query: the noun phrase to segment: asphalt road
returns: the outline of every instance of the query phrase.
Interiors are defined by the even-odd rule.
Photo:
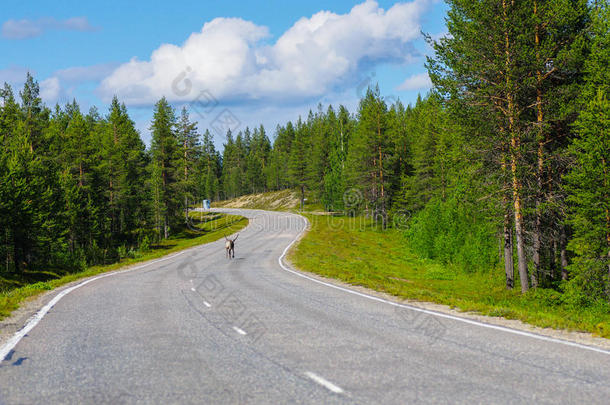
[[[101,403],[186,403],[203,404],[360,403],[451,403],[541,403],[610,404],[610,353],[604,353],[410,310],[330,287],[283,269],[277,260],[304,227],[304,221],[296,215],[258,211],[237,211],[251,219],[250,225],[239,234],[234,260],[225,258],[224,240],[197,247],[173,258],[92,281],[64,296],[18,344],[0,364],[0,403],[12,404]]]

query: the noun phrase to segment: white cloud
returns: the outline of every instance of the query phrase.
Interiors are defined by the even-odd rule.
[[[387,10],[381,9],[375,1],[370,0],[356,6],[348,13],[341,15],[326,11],[319,12],[309,18],[302,18],[272,43],[265,42],[270,36],[267,28],[239,18],[217,18],[205,24],[200,32],[194,33],[180,46],[164,44],[154,51],[147,62],[135,58],[119,67],[101,83],[98,92],[105,101],[116,95],[129,105],[150,105],[164,95],[171,101],[183,102],[196,99],[202,91],[208,91],[218,100],[235,103],[270,100],[278,102],[319,97],[329,92],[355,85],[359,72],[385,62],[408,63],[415,52],[412,42],[420,37],[420,19],[428,4],[429,0],[415,0],[409,3],[398,3]]]
[[[0,69],[0,87],[6,82],[12,86],[20,85],[25,82],[26,76],[28,71],[30,70],[22,66],[12,65],[4,69]]]
[[[114,71],[118,65],[117,63],[106,63],[97,65],[72,67],[56,71],[48,78],[40,82],[40,95],[42,99],[47,105],[62,104],[69,102],[74,98],[80,85],[90,82],[98,82]],[[15,74],[22,74],[18,81],[14,81],[18,88],[22,87],[25,79],[27,70],[15,68]],[[0,69],[0,80],[2,77],[2,72]]]
[[[51,77],[40,82],[40,97],[46,104],[51,105],[58,101],[59,98],[62,91],[60,84],[59,79],[55,77]]]
[[[422,73],[420,74],[416,74],[409,77],[402,83],[396,87],[396,90],[401,91],[406,91],[423,90],[428,89],[432,87],[432,83],[427,73]]]
[[[78,66],[59,70],[52,74],[63,82],[80,83],[90,81],[100,81],[109,75],[118,67],[119,63],[103,63],[105,64],[100,64],[88,66]]]
[[[2,26],[2,36],[7,39],[15,39],[19,40],[32,38],[40,36],[46,31],[53,30],[78,31],[94,31],[98,28],[92,27],[86,17],[75,17],[63,20],[58,20],[52,17],[46,17],[35,20],[26,19],[16,20],[11,19],[4,22]]]

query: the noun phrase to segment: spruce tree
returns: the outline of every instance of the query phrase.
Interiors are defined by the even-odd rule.
[[[180,145],[180,159],[179,170],[181,179],[180,186],[183,197],[183,209],[185,213],[185,218],[188,222],[188,214],[189,202],[194,200],[196,192],[196,181],[197,179],[196,166],[201,154],[199,136],[196,123],[190,121],[189,114],[185,107],[182,108],[180,118],[177,124],[177,131],[178,141]]]
[[[174,110],[164,97],[156,103],[153,119],[150,127],[152,135],[151,152],[152,158],[154,186],[156,198],[154,210],[158,222],[156,226],[161,237],[168,238],[171,229],[178,227],[183,217],[180,209],[182,200],[179,194],[179,182],[181,177],[178,171],[180,155],[179,143],[176,131],[176,119]]]
[[[288,168],[292,185],[298,187],[300,191],[300,208],[303,209],[305,200],[305,191],[309,179],[307,170],[309,157],[310,143],[309,134],[306,127],[299,117],[296,128],[294,138],[292,141]]]
[[[570,266],[571,272],[570,286],[574,288],[582,300],[590,301],[600,297],[610,298],[610,110],[610,73],[608,69],[610,65],[610,7],[607,1],[602,1],[595,10],[593,17],[591,53],[586,63],[586,83],[581,96],[583,108],[576,123],[577,135],[569,149],[574,160],[570,173],[566,176],[568,196],[569,218],[574,234],[568,248],[577,256]]]
[[[199,197],[213,201],[220,198],[220,192],[219,181],[221,164],[219,155],[215,148],[210,132],[206,129],[202,137],[201,154],[198,165],[199,191]]]
[[[364,199],[363,203],[367,211],[371,211],[375,219],[381,219],[382,227],[387,227],[387,211],[390,199],[388,192],[391,174],[389,170],[393,165],[393,140],[388,137],[387,107],[380,94],[378,85],[374,90],[369,88],[365,96],[360,102],[358,114],[358,123],[354,134],[350,140],[349,151],[347,158],[349,186],[359,189],[363,194]]]

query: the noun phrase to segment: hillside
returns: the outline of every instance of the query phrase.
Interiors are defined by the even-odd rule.
[[[287,210],[298,209],[299,205],[299,194],[297,190],[291,189],[284,190],[264,193],[246,195],[231,199],[212,203],[212,207],[221,208],[240,208],[255,209],[278,210]]]

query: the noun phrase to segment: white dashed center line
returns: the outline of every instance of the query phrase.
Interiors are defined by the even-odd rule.
[[[312,372],[306,372],[305,375],[317,383],[323,386],[332,392],[339,394],[344,392],[343,389],[338,386],[319,376]]]
[[[197,290],[195,288],[191,287],[191,291],[195,292]]]
[[[211,306],[211,304],[204,300],[203,303],[206,307],[210,308]]]
[[[233,326],[233,329],[238,333],[241,335],[246,335],[247,333],[243,330],[235,326]]]

